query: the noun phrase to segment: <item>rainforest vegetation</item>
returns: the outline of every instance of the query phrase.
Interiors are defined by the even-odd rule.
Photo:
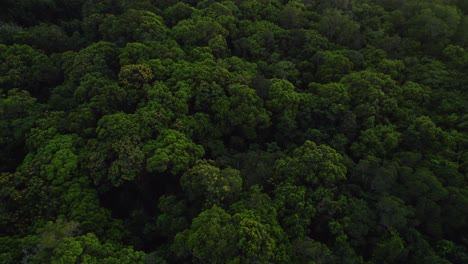
[[[393,263],[468,264],[468,0],[228,0],[224,1],[124,0],[1,0],[0,5],[0,263],[64,264],[81,263],[231,263],[368,264]]]

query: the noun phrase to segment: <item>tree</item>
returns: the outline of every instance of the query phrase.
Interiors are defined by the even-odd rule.
[[[393,116],[398,114],[398,103],[397,98],[399,98],[402,90],[396,84],[388,75],[365,70],[366,71],[354,72],[344,77],[340,82],[345,85],[350,96],[350,103],[352,110],[356,115],[361,125],[367,125],[363,122],[371,118],[378,122],[383,122],[387,119],[391,119]]]
[[[232,216],[217,206],[213,207],[202,212],[193,220],[190,228],[176,235],[173,250],[177,255],[182,256],[186,254],[192,256],[194,260],[206,261],[212,263],[224,262],[229,263],[235,263],[234,260],[237,257],[238,251],[236,244],[236,230],[232,223]]]
[[[84,233],[92,233],[104,240],[119,242],[125,236],[128,231],[124,229],[122,221],[114,218],[112,218],[110,209],[101,206],[98,192],[93,188],[89,179],[82,177],[71,180],[66,189],[60,198],[63,202],[60,208],[59,215],[77,223],[79,223],[79,230]]]
[[[271,21],[278,17],[280,10],[281,3],[278,0],[268,1],[259,0],[251,1],[244,0],[239,2],[238,6],[240,11],[241,17],[246,20],[256,21],[263,20]]]
[[[184,20],[179,21],[176,26],[172,28],[171,32],[176,40],[186,45],[191,46],[206,46],[210,40],[218,36],[227,37],[228,31],[224,28],[217,22],[211,18],[207,17],[195,17]]]
[[[345,10],[350,10],[354,3],[352,1],[348,0],[332,0],[330,1],[319,1],[318,7],[322,10],[330,9]]]
[[[77,52],[68,51],[62,54],[61,53],[62,63],[62,68],[65,74],[65,79],[70,82],[77,83],[88,73],[101,73],[102,75],[112,79],[116,76],[114,72],[117,62],[117,48],[114,44],[107,42],[97,42]]]
[[[94,233],[90,233],[83,235],[79,235],[79,225],[75,222],[67,222],[60,218],[53,222],[47,222],[44,227],[38,229],[38,235],[31,238],[37,242],[35,249],[28,249],[35,253],[23,257],[23,261],[30,263],[42,263],[47,262],[56,264],[69,263],[115,263],[116,261],[120,263],[143,263],[145,254],[140,251],[135,251],[130,247],[126,247],[110,242],[101,243]]]
[[[130,105],[134,105],[141,100],[144,94],[143,86],[150,84],[154,77],[154,76],[150,67],[144,64],[135,64],[133,65],[126,65],[122,67],[118,75],[118,80],[120,85],[126,90],[127,94],[127,100]]]
[[[157,57],[156,53],[149,45],[149,43],[144,44],[140,42],[132,42],[127,44],[122,50],[119,55],[120,63],[122,66],[126,65],[130,65],[141,64],[153,58]]]
[[[445,224],[442,226],[444,231],[442,232],[448,237],[452,237],[456,239],[462,239],[462,234],[458,231],[466,226],[466,215],[468,207],[468,201],[467,197],[468,193],[466,189],[453,187],[447,187],[448,195],[447,199],[443,203],[441,215],[445,216],[444,219]]]
[[[185,200],[179,200],[176,196],[172,195],[164,195],[159,198],[158,208],[161,210],[161,214],[157,218],[154,224],[156,230],[158,234],[170,238],[174,238],[176,234],[183,231],[188,228],[190,223],[187,218],[186,214],[188,210]]]
[[[286,262],[290,261],[290,242],[286,234],[278,222],[277,212],[273,200],[266,194],[262,192],[259,186],[254,185],[246,192],[242,199],[232,205],[230,209],[233,214],[233,218],[238,235],[237,246],[242,249],[239,254],[240,258],[240,262],[250,262],[254,261],[265,262],[271,261],[278,262]]]
[[[397,148],[400,141],[401,134],[397,132],[395,126],[385,126],[379,125],[375,127],[367,129],[361,133],[359,140],[352,144],[351,149],[357,157],[362,157],[366,155],[372,155],[381,158],[385,158],[391,156],[392,152]]]
[[[241,32],[244,32],[244,37],[238,40],[237,44],[239,49],[243,52],[249,55],[251,58],[256,59],[268,60],[268,59],[273,53],[277,51],[279,40],[285,30],[273,23],[265,20],[254,22],[247,22],[243,24],[243,27],[241,27]]]
[[[276,137],[278,142],[284,141],[284,137],[292,136],[294,130],[297,126],[295,121],[298,110],[299,100],[299,96],[294,87],[290,82],[280,79],[272,79],[269,89],[267,99],[265,103],[267,110],[271,112],[272,123],[276,124],[275,127],[278,132]]]
[[[336,126],[340,124],[344,125],[346,121],[346,113],[349,113],[349,105],[350,97],[345,86],[339,83],[330,83],[326,84],[310,83],[309,86],[310,92],[301,104],[311,112],[313,120],[303,120],[303,122],[312,122],[322,129],[328,129],[329,127]]]
[[[300,1],[289,1],[284,7],[281,11],[279,15],[279,19],[278,19],[280,23],[283,27],[288,29],[304,27],[307,23],[306,12],[306,6]]]
[[[59,213],[60,205],[58,201],[62,195],[66,192],[68,183],[77,176],[78,168],[78,158],[76,147],[79,142],[79,138],[74,135],[57,135],[53,134],[36,149],[31,149],[31,151],[24,159],[21,165],[17,167],[15,174],[5,174],[1,176],[4,181],[3,198],[5,200],[4,213],[11,214],[9,219],[12,220],[16,219],[16,223],[10,223],[18,228],[20,235],[25,225],[30,225],[41,219],[49,219],[55,216]]]
[[[82,78],[80,84],[75,90],[73,95],[77,102],[89,106],[97,114],[96,118],[98,119],[105,115],[112,114],[118,111],[126,108],[126,100],[128,93],[124,88],[119,86],[116,82],[109,79],[99,74],[88,74]]]
[[[211,58],[205,58],[199,61],[193,63],[189,63],[186,61],[182,61],[174,65],[173,64],[174,69],[167,84],[187,92],[191,95],[191,111],[198,112],[212,113],[211,109],[216,100],[222,97],[226,93],[224,87],[228,87],[232,80],[231,79],[232,75],[225,66],[216,62],[210,53]]]
[[[208,46],[209,46],[213,54],[216,58],[223,58],[230,54],[228,47],[228,45],[225,38],[221,35],[217,35],[209,40],[208,42]]]
[[[449,149],[452,143],[449,136],[443,130],[436,126],[428,116],[422,116],[413,120],[413,122],[408,128],[404,136],[404,142],[407,144],[411,144],[412,147],[416,149],[421,153],[424,154],[431,151],[436,149],[439,151]]]
[[[36,99],[31,96],[29,92],[15,89],[8,90],[7,96],[0,94],[0,149],[1,147],[0,158],[3,161],[0,167],[0,171],[13,171],[19,157],[22,157],[27,154],[23,152],[26,135],[33,126],[34,122],[39,116],[39,112],[42,107],[38,104]]]
[[[41,176],[48,180],[53,185],[59,186],[70,180],[76,172],[78,167],[78,157],[76,154],[75,145],[77,144],[78,138],[74,136],[66,136],[56,135],[43,146],[38,151],[36,157],[41,160],[37,162],[41,164],[39,172]]]
[[[76,50],[80,48],[84,44],[82,38],[76,30],[71,37],[60,27],[54,24],[50,24],[40,23],[40,24],[29,28],[26,30],[16,34],[15,38],[15,42],[29,45],[34,48],[40,50],[44,51],[46,54],[50,54],[54,52],[63,52],[69,50]]]
[[[461,20],[458,26],[458,28],[454,36],[453,35],[454,41],[457,45],[466,46],[468,42],[468,38],[466,35],[467,30],[466,30],[468,23],[468,15],[465,15],[461,17]],[[466,12],[463,13],[466,14]]]
[[[275,232],[274,228],[281,228],[279,227],[273,227],[263,224],[257,215],[252,211],[245,211],[247,212],[238,213],[233,216],[233,219],[236,224],[238,239],[237,245],[240,251],[240,258],[242,262],[266,262],[283,257],[277,253],[284,253],[282,252],[276,252],[276,245],[277,241],[273,235]]]
[[[388,75],[393,79],[396,80],[401,80],[402,78],[401,73],[404,69],[405,67],[404,63],[400,60],[396,60],[384,59],[377,65],[377,71]]]
[[[313,263],[321,264],[324,263],[329,263],[331,260],[332,253],[328,247],[324,244],[320,242],[314,240],[309,237],[306,237],[293,241],[294,255],[297,262],[304,263],[309,263],[312,259]]]
[[[409,81],[402,85],[401,90],[402,88],[403,99],[405,99],[398,103],[414,111],[419,108],[419,105],[424,106],[430,101],[431,91],[429,87],[423,86],[417,83]],[[420,111],[423,109],[419,110]]]
[[[275,190],[275,196],[274,201],[278,215],[279,221],[283,229],[291,240],[292,241],[296,239],[302,239],[307,233],[308,227],[316,213],[316,211],[311,198],[307,193],[307,188],[304,186],[299,186],[286,184],[278,186]]]
[[[405,248],[403,239],[399,236],[398,232],[391,228],[389,230],[390,234],[388,238],[380,242],[375,249],[373,253],[374,254],[373,258],[377,261],[383,263],[398,263],[404,259],[405,255]]]
[[[192,95],[190,90],[188,90],[189,87],[182,85],[175,91],[171,91],[164,83],[160,82],[155,82],[153,86],[145,86],[146,95],[148,102],[144,107],[140,107],[137,112],[141,110],[147,109],[153,111],[159,111],[165,114],[168,118],[173,119],[184,117],[188,114],[189,110],[189,105],[188,105],[191,95]]]
[[[149,137],[149,132],[144,130],[144,127],[139,124],[135,115],[131,115],[120,112],[115,114],[105,116],[100,119],[96,131],[97,135],[97,139],[90,139],[87,144],[86,150],[83,154],[83,158],[85,162],[85,166],[94,180],[96,184],[108,181],[117,187],[126,181],[131,181],[135,180],[144,168],[144,153],[141,146],[142,139]]]
[[[129,9],[120,16],[109,15],[105,17],[102,24],[100,25],[99,30],[104,40],[117,43],[121,45],[124,45],[129,42],[143,42],[161,40],[165,39],[169,31],[163,22],[163,18],[150,11],[134,9]]]
[[[188,171],[182,176],[180,182],[182,187],[188,195],[190,200],[194,202],[199,201],[204,201],[204,207],[208,208],[214,205],[221,206],[225,203],[232,202],[241,191],[242,187],[242,179],[239,171],[231,168],[226,168],[222,170],[214,166],[208,161],[204,160],[200,160]]]
[[[292,155],[283,159],[278,160],[276,164],[276,169],[279,179],[286,182],[305,184],[312,186],[333,186],[340,181],[345,179],[347,170],[343,163],[342,156],[329,146],[323,145],[318,145],[311,141],[306,141],[303,145],[295,149]]]
[[[100,1],[92,0],[88,0],[83,3],[82,8],[82,13],[83,17],[87,17],[91,16],[95,14],[113,14],[119,12],[121,9],[121,4],[123,4],[119,1],[108,0]]]
[[[443,187],[441,183],[429,169],[423,168],[417,168],[412,175],[405,175],[403,184],[404,186],[404,190],[400,195],[407,203],[412,205],[415,210],[415,215],[419,220],[421,224],[420,230],[424,230],[424,233],[430,234],[434,237],[441,238],[443,233],[443,224],[441,220],[442,216],[441,217],[442,210],[441,203],[448,195],[448,191]]]
[[[256,94],[255,90],[245,85],[234,84],[228,87],[228,96],[224,96],[217,99],[215,103],[212,107],[213,112],[216,113],[214,117],[217,124],[219,124],[219,129],[224,132],[225,135],[229,135],[234,131],[239,131],[238,133],[246,139],[249,140],[255,139],[257,136],[256,130],[268,127],[270,124],[270,120],[266,110],[263,108],[262,101]]]
[[[379,213],[380,218],[379,223],[386,228],[393,228],[400,231],[405,230],[409,228],[408,223],[409,217],[413,216],[414,212],[410,207],[406,206],[403,200],[397,197],[393,196],[384,196],[379,199],[376,205],[377,212]]]
[[[351,72],[353,65],[345,56],[329,51],[318,51],[312,58],[312,60],[315,64],[316,69],[315,76],[318,81],[322,83],[326,83],[335,82],[339,81],[342,77]]]
[[[353,47],[359,47],[360,43],[359,24],[353,20],[345,14],[340,11],[336,9],[327,9],[322,15],[319,25],[320,32],[324,35],[331,41],[337,44],[342,45],[347,45]]]
[[[407,35],[412,37],[421,42],[426,49],[434,51],[435,49],[442,50],[445,45],[449,42],[449,38],[453,36],[461,19],[461,15],[459,10],[456,7],[437,3],[430,3],[417,2],[413,3],[408,3],[405,7],[409,17],[409,23],[410,27],[408,28]]]
[[[167,21],[171,27],[175,26],[179,21],[190,18],[196,9],[186,3],[178,1],[177,2],[177,3],[164,9],[164,15],[165,21]]]
[[[143,149],[147,157],[146,166],[147,171],[150,172],[163,173],[167,171],[174,175],[184,172],[186,170],[205,154],[202,147],[194,143],[183,134],[175,130],[167,129],[168,130],[163,130],[156,140],[151,140],[146,143]]]
[[[54,85],[57,80],[57,69],[50,58],[46,56],[43,52],[34,49],[27,45],[19,45],[15,44],[11,46],[0,44],[0,59],[2,62],[0,65],[0,86],[4,92],[14,88],[26,90],[36,97],[47,98],[48,92],[45,87]]]
[[[370,207],[370,203],[363,199],[360,199],[348,196],[346,199],[341,199],[344,217],[340,220],[344,223],[344,230],[349,239],[349,244],[359,252],[360,248],[365,248],[374,243],[370,241],[369,237],[372,233],[376,224],[375,213]]]

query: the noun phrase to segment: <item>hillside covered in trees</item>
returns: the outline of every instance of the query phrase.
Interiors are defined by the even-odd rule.
[[[164,0],[2,0],[0,4],[0,263],[64,264],[77,263],[233,263],[366,264],[395,263],[468,264],[468,0],[315,0],[293,1],[271,0],[182,1]]]

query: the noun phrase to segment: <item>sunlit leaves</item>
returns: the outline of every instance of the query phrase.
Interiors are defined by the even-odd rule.
[[[211,207],[212,204],[221,205],[224,201],[230,202],[240,193],[242,186],[242,179],[239,171],[231,168],[220,169],[212,165],[207,161],[201,160],[196,163],[194,167],[193,167],[184,174],[181,179],[181,186],[187,193],[190,200],[195,201],[205,200],[205,207]]]
[[[313,185],[333,186],[333,185],[346,178],[346,168],[342,162],[342,156],[332,148],[325,145],[318,145],[311,141],[307,141],[301,146],[294,150],[292,156],[278,160],[276,166],[278,174],[281,175],[282,179],[287,182],[298,183]]]
[[[183,172],[197,160],[204,155],[204,151],[202,147],[193,143],[192,141],[183,134],[175,130],[163,130],[156,140],[149,141],[144,147],[144,151],[148,158],[146,163],[146,167],[149,172],[153,172],[162,173],[168,171],[173,174],[177,174]]]

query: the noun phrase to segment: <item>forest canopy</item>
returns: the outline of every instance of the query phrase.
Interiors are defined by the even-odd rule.
[[[0,263],[291,263],[340,264],[415,263],[468,264],[468,2],[464,0],[322,0],[311,1],[255,0],[196,1],[114,0],[5,0],[0,2]]]

